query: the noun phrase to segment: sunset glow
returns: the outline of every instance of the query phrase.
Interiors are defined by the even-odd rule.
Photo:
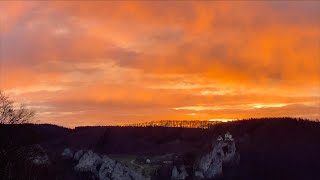
[[[164,120],[219,120],[224,121],[254,117],[277,117],[281,116],[320,119],[320,3],[316,1],[304,2],[273,2],[253,1],[243,2],[205,1],[201,2],[183,1],[172,2],[126,1],[113,2],[101,1],[26,1],[0,1],[0,41],[1,45],[0,58],[0,88],[18,102],[23,102],[37,111],[36,121],[42,123],[51,123],[70,127],[86,125],[112,125]]]

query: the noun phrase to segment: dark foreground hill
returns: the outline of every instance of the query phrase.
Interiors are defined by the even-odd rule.
[[[69,129],[51,125],[1,125],[0,128],[0,169],[0,174],[2,178],[13,179],[21,178],[20,174],[26,178],[25,171],[26,165],[19,165],[19,161],[22,161],[23,157],[19,158],[13,153],[2,153],[13,151],[22,147],[26,147],[35,144],[39,144],[48,155],[51,162],[50,165],[37,171],[36,167],[33,167],[33,172],[37,172],[37,179],[79,179],[79,176],[72,175],[72,169],[66,161],[62,161],[60,157],[62,152],[66,147],[74,150],[85,149],[90,149],[99,153],[121,158],[129,156],[140,157],[162,157],[169,154],[173,154],[179,157],[179,161],[183,161],[187,165],[210,148],[213,140],[221,134],[229,132],[233,135],[241,158],[239,165],[223,178],[228,179],[255,179],[259,180],[280,179],[320,179],[320,123],[298,119],[286,118],[276,118],[266,119],[255,119],[217,124],[208,129],[182,128],[156,127],[81,127],[73,129]],[[154,175],[153,179],[157,179],[159,172]],[[7,176],[10,169],[11,176]],[[169,178],[169,175],[161,178]],[[86,179],[85,175],[80,178]]]

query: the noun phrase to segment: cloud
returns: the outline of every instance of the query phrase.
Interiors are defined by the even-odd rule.
[[[2,43],[0,88],[9,91],[17,101],[26,101],[41,112],[38,117],[43,122],[48,122],[71,126],[79,125],[112,124],[162,119],[208,119],[254,117],[285,115],[319,118],[320,74],[319,48],[320,24],[318,20],[320,9],[319,2],[202,2],[198,3],[190,2],[78,2],[56,1],[54,2],[0,2],[0,15],[3,24],[5,18],[5,29],[0,35]],[[40,109],[41,106],[50,108]]]

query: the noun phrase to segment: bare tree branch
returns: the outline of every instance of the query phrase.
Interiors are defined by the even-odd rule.
[[[20,107],[16,108],[14,106],[14,101],[13,101],[0,90],[0,124],[18,124],[27,123],[31,121],[35,114],[35,111],[28,109],[27,109],[25,105],[20,105]]]

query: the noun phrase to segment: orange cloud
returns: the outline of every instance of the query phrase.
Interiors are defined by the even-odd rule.
[[[281,116],[305,117],[315,119],[320,117],[319,107],[320,99],[320,68],[319,54],[320,24],[318,20],[320,9],[318,2],[184,2],[105,2],[101,1],[87,2],[58,2],[0,2],[0,13],[2,26],[1,37],[2,49],[0,58],[0,88],[5,90],[18,101],[23,101],[38,111],[38,120],[68,126],[117,124],[166,119],[237,119],[250,117]]]

